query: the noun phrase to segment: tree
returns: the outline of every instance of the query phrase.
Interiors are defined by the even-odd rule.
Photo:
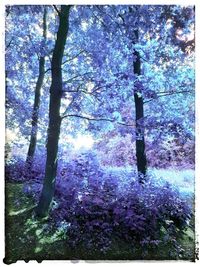
[[[136,128],[136,158],[137,162],[138,178],[141,183],[144,181],[144,178],[146,174],[147,166],[147,162],[145,149],[144,130],[144,111],[143,94],[141,86],[139,81],[134,82],[136,85],[134,89],[135,112]],[[135,51],[134,50],[133,56],[134,54],[135,58],[133,62],[133,66],[134,74],[138,76],[139,77],[141,73],[141,63],[140,56],[139,52]],[[135,39],[137,43],[139,40],[139,29],[138,29],[134,31],[135,35]]]
[[[43,55],[41,55],[39,59],[39,74],[36,85],[35,92],[34,103],[32,115],[31,124],[32,125],[30,142],[28,150],[28,152],[26,160],[26,167],[30,168],[33,162],[33,159],[35,151],[37,139],[38,121],[39,110],[40,104],[40,93],[43,84],[45,72],[45,56]],[[47,12],[46,8],[44,8],[43,23],[43,31],[44,43],[46,40],[46,33],[47,29],[46,20]]]
[[[170,87],[171,92],[165,89],[164,92],[156,93],[165,87],[165,78],[158,80],[153,71],[149,72],[147,66],[155,67],[155,65],[160,66],[159,73],[161,73],[161,69],[164,62],[162,61],[162,65],[159,63],[163,56],[159,56],[163,50],[164,57],[169,58],[171,54],[174,61],[176,56],[173,51],[178,45],[182,50],[184,42],[184,51],[186,44],[193,49],[192,42],[185,42],[186,37],[182,37],[182,40],[178,42],[177,30],[189,29],[193,22],[193,8],[188,7],[182,9],[176,6],[130,6],[126,8],[122,6],[111,7],[107,6],[104,6],[99,9],[104,22],[108,24],[108,18],[109,20],[109,25],[115,25],[115,34],[119,36],[118,40],[122,39],[125,34],[127,43],[132,43],[133,64],[134,74],[133,80],[134,82],[134,93],[136,128],[135,132],[137,167],[140,181],[141,174],[145,177],[147,166],[147,160],[145,151],[144,130],[144,126],[152,122],[152,117],[155,115],[151,113],[151,118],[147,119],[144,115],[144,103],[148,103],[143,99],[151,95],[153,99],[162,96],[166,96],[171,94],[182,93],[178,88],[185,87],[184,82],[183,74],[178,77],[177,89],[171,89]],[[149,73],[153,76],[152,78],[154,86],[152,89],[152,82],[149,81]],[[173,83],[176,79],[172,72],[169,77],[172,77]],[[167,69],[173,68],[172,61],[167,67]],[[169,31],[169,22],[173,25]],[[184,56],[181,56],[176,52],[183,60]],[[141,67],[141,63],[146,66],[145,67]],[[191,92],[191,90],[185,90],[185,92]],[[131,45],[129,44],[129,50],[131,49]],[[155,60],[152,60],[152,55]],[[155,27],[156,24],[160,26]]]
[[[68,32],[69,24],[69,16],[70,6],[61,6],[60,11],[55,7],[58,13],[59,19],[59,24],[55,46],[53,52],[52,62],[51,65],[52,81],[50,89],[49,119],[48,131],[47,144],[46,146],[47,150],[47,155],[45,171],[45,175],[43,187],[38,206],[37,206],[36,210],[36,214],[40,217],[44,217],[48,214],[48,210],[52,200],[54,194],[56,174],[57,168],[57,162],[58,144],[60,132],[61,120],[60,113],[60,109],[62,93],[62,70],[61,68],[64,49]]]
[[[8,139],[8,141],[11,146],[12,154],[17,155],[17,147],[21,147],[23,149],[23,153],[21,153],[21,160],[25,161],[30,143],[30,136],[32,125],[31,117],[33,116],[33,111],[35,90],[39,75],[39,61],[41,57],[46,56],[45,61],[46,69],[50,68],[48,59],[51,55],[52,46],[48,44],[54,43],[54,32],[48,20],[47,19],[48,34],[45,42],[43,34],[43,22],[44,6],[19,6],[15,5],[9,7],[9,13],[6,18],[6,85],[6,118],[7,128],[9,132],[13,132],[13,137]],[[37,149],[41,149],[45,143],[46,137],[46,130],[48,123],[48,112],[45,111],[48,109],[49,94],[48,96],[49,80],[49,76],[47,70],[46,72],[40,96],[40,108],[38,109],[39,117],[37,124]],[[51,10],[50,6],[45,8]],[[54,16],[53,11],[50,15]]]
[[[148,15],[146,9],[146,15],[142,7],[138,6],[131,6],[124,9],[124,6],[114,7],[108,7],[106,6],[101,8],[99,6],[100,13],[103,18],[105,22],[104,25],[107,23],[109,18],[109,23],[113,25],[116,29],[115,33],[120,36],[119,37],[118,41],[127,42],[128,50],[132,49],[132,53],[133,75],[126,73],[120,77],[124,77],[127,81],[128,77],[133,79],[134,87],[133,92],[134,90],[135,116],[135,134],[133,140],[135,136],[136,152],[137,167],[138,173],[138,178],[141,183],[143,178],[146,174],[147,166],[147,162],[145,150],[144,129],[144,115],[143,92],[142,83],[140,82],[141,70],[141,61],[140,54],[134,46],[139,44],[139,32],[143,29],[140,25],[140,12],[144,18]],[[128,93],[128,88],[124,90]],[[117,64],[117,62],[114,63]]]

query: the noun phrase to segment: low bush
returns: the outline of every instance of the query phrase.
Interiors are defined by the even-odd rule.
[[[32,167],[30,169],[26,164],[24,160],[18,157],[13,157],[12,160],[7,161],[5,165],[5,175],[6,181],[13,182],[26,182],[31,183],[29,182],[35,183],[33,182],[41,183],[44,176],[45,156],[41,155],[40,156],[36,155],[34,159]]]
[[[149,180],[143,185],[137,182],[137,178],[136,172],[124,169],[118,172],[115,169],[111,170],[101,169],[94,153],[86,154],[79,157],[65,168],[65,172],[58,179],[56,190],[56,200],[58,204],[56,208],[52,211],[52,216],[58,220],[63,220],[71,224],[68,230],[68,242],[74,246],[80,245],[89,249],[105,252],[111,248],[113,239],[123,240],[126,242],[134,244],[134,247],[149,249],[154,248],[161,244],[170,245],[174,250],[175,255],[180,255],[181,249],[178,244],[177,239],[188,225],[192,213],[191,208],[181,195],[177,189],[168,183],[157,180],[153,177],[149,177]]]
[[[190,208],[184,200],[182,200],[178,192],[167,184],[161,187],[151,183],[144,187],[136,182],[126,194],[116,195],[112,187],[107,185],[100,190],[91,192],[85,192],[79,200],[77,200],[72,210],[64,218],[72,224],[69,230],[69,241],[74,245],[81,244],[89,248],[93,247],[93,249],[100,250],[105,252],[110,248],[113,239],[123,240],[139,248],[144,247],[147,249],[158,246],[161,243],[169,244],[174,239],[173,248],[179,255],[178,245],[176,238],[186,227],[191,216],[191,212]]]

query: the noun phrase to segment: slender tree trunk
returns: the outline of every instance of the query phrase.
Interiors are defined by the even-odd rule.
[[[41,56],[39,60],[39,74],[38,79],[36,84],[35,93],[34,103],[32,115],[32,119],[31,124],[32,124],[31,135],[28,152],[26,160],[26,168],[31,168],[36,147],[37,138],[38,124],[38,117],[39,113],[40,99],[41,89],[43,84],[45,72],[45,57],[43,56]],[[43,25],[43,33],[44,41],[46,38],[46,27],[47,29],[46,22],[46,8],[44,8]]]
[[[139,82],[136,82],[136,85],[134,89],[134,94],[135,108],[136,118],[135,116],[136,122],[136,152],[137,166],[139,182],[143,183],[146,174],[147,166],[147,162],[145,150],[144,128],[144,109],[143,100],[142,89],[139,85]],[[133,64],[134,72],[137,76],[141,75],[141,65],[140,56],[139,54],[136,50],[134,53],[135,59]],[[138,43],[138,30],[136,30],[135,33],[135,42],[137,41]]]
[[[45,63],[45,59],[44,57],[40,57],[39,62],[39,75],[36,86],[35,92],[34,107],[33,106],[32,120],[31,125],[32,123],[31,135],[29,147],[27,156],[26,163],[29,167],[31,167],[35,151],[37,139],[38,121],[38,117],[40,102],[40,93],[44,78],[44,71]]]
[[[36,215],[40,217],[44,217],[48,215],[48,211],[52,200],[54,195],[55,187],[55,183],[57,167],[57,159],[58,145],[60,132],[61,120],[60,113],[60,109],[62,90],[62,74],[61,67],[64,49],[68,32],[69,22],[69,14],[70,6],[61,6],[61,10],[59,12],[59,25],[56,42],[55,44],[51,66],[52,72],[52,83],[50,89],[49,120],[47,142],[47,157],[46,162],[45,175],[43,187],[39,203],[36,209]]]

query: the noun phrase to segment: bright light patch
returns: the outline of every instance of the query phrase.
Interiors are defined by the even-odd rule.
[[[51,40],[54,40],[55,36],[49,31],[47,33],[47,38]]]
[[[13,131],[9,129],[6,130],[6,140],[7,142],[11,142],[15,140],[16,138],[17,140],[17,135],[19,132],[19,131],[16,127]]]
[[[84,20],[81,22],[81,28],[84,30],[82,31],[86,31],[88,27],[88,22]]]
[[[183,30],[180,29],[176,31],[176,34],[178,35],[176,35],[179,40],[186,42],[190,41],[194,39],[194,30],[195,32],[194,27],[194,25],[190,27],[190,32],[186,34],[184,34]]]
[[[166,28],[169,29],[173,27],[172,21],[173,22],[171,19],[168,19],[166,23]]]
[[[37,138],[39,141],[42,137],[42,132],[40,131],[39,130],[37,134]]]
[[[37,24],[34,26],[36,31],[41,35],[43,34],[43,29]]]
[[[92,90],[94,87],[94,83],[90,82],[89,81],[86,85],[88,90],[88,92],[92,92]]]
[[[68,98],[66,94],[66,97],[63,97],[62,100],[62,104],[60,109],[60,113],[63,114],[66,110],[66,109],[69,105],[71,103],[71,99]]]
[[[73,61],[74,64],[77,64],[78,62],[78,58],[74,58]]]
[[[92,148],[93,144],[94,144],[94,140],[93,140],[92,136],[88,135],[78,135],[77,138],[72,138],[70,141],[73,145],[76,150],[78,150],[82,148],[84,148],[88,149]]]

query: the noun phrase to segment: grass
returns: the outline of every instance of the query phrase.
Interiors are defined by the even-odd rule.
[[[43,220],[34,219],[33,212],[35,204],[33,199],[23,194],[23,184],[7,183],[6,186],[6,243],[6,254],[4,262],[8,264],[15,262],[18,260],[26,260],[24,261],[35,260],[39,261],[46,260],[75,260],[79,259],[86,260],[110,260],[141,259],[141,251],[137,250],[133,254],[132,245],[130,244],[124,243],[120,240],[114,241],[111,249],[106,255],[99,252],[89,251],[80,246],[72,250],[67,244],[66,239],[67,236],[57,228],[52,225],[54,225],[50,218]],[[180,241],[185,250],[185,254],[180,259],[194,260],[194,233],[189,227]],[[142,259],[169,259],[170,248],[160,247],[155,251],[149,251],[148,255],[144,255]],[[50,231],[48,226],[52,226]]]
[[[8,183],[6,186],[6,245],[5,249],[6,253],[5,262],[8,263],[16,262],[18,260],[37,260],[61,258],[65,255],[66,256],[65,248],[66,246],[65,242],[59,238],[60,237],[52,233],[48,235],[43,234],[49,222],[49,221],[40,220],[36,220],[33,216],[33,211],[35,204],[32,198],[26,197],[23,193],[22,189],[23,185],[21,184]]]

